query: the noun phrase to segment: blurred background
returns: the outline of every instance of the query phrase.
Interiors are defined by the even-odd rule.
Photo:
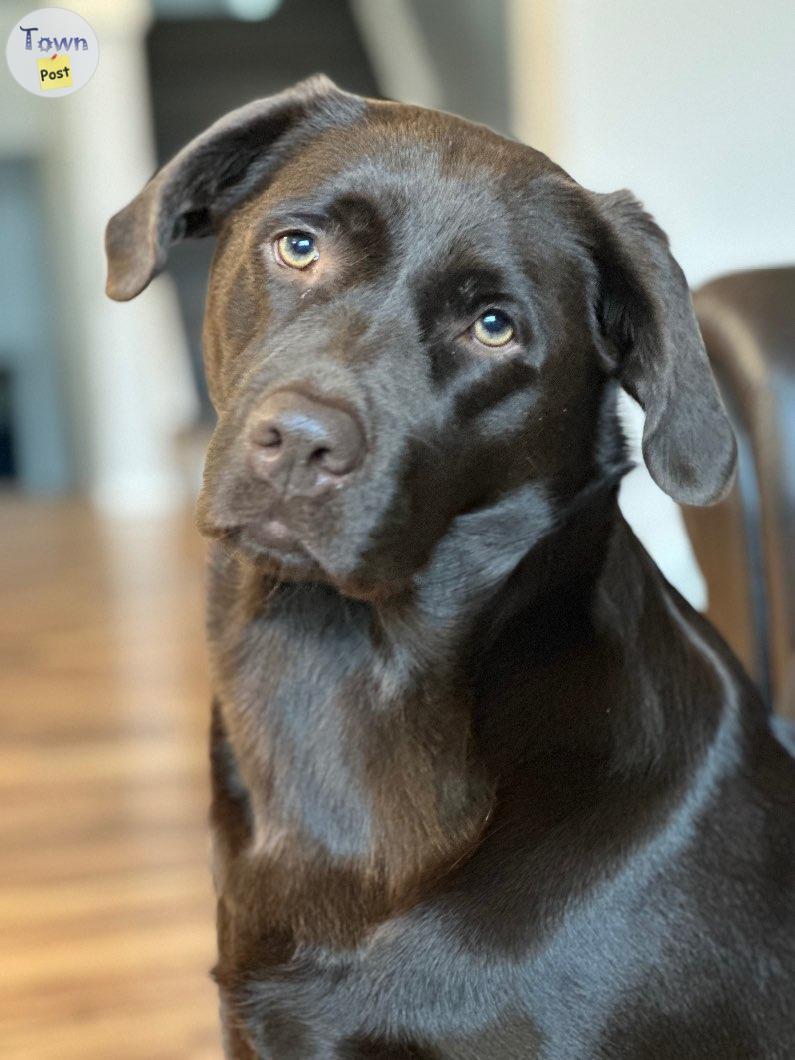
[[[595,191],[631,187],[665,228],[693,289],[705,339],[740,439],[740,472],[732,495],[714,510],[681,512],[638,467],[624,484],[621,506],[669,579],[720,626],[776,711],[795,713],[795,195],[795,7],[790,0],[698,0],[244,0],[70,0],[100,38],[100,63],[91,83],[69,97],[49,100],[23,92],[3,67],[0,124],[0,576],[2,642],[0,796],[0,927],[5,947],[0,1013],[0,1056],[22,1060],[218,1058],[215,998],[207,973],[213,959],[213,915],[205,818],[208,691],[202,640],[202,547],[191,525],[191,510],[212,419],[201,370],[200,330],[211,240],[177,246],[167,272],[136,302],[120,306],[104,298],[103,225],[179,147],[225,111],[321,70],[347,89],[454,111],[533,144]],[[11,33],[30,6],[0,0],[0,31]],[[636,444],[643,415],[627,401],[622,414]]]

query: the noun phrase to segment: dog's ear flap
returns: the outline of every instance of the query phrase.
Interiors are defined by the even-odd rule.
[[[289,147],[304,133],[311,134],[331,124],[354,119],[363,110],[364,100],[339,89],[323,75],[310,78],[275,96],[253,102],[226,115],[182,149],[171,161],[156,173],[134,200],[109,220],[105,240],[108,263],[107,294],[115,300],[126,301],[140,293],[165,264],[170,245],[183,238],[204,236],[213,232],[216,222],[272,174]]]
[[[678,502],[694,505],[710,505],[723,497],[731,485],[736,457],[736,441],[711,371],[684,274],[670,252],[666,236],[630,193],[591,196],[597,212],[597,227],[592,249],[598,270],[597,319],[604,356],[624,388],[646,411],[642,448],[647,469],[659,486]]]

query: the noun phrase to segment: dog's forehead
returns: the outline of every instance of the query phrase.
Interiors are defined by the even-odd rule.
[[[554,207],[548,189],[566,175],[542,154],[482,127],[450,115],[402,105],[373,103],[359,122],[328,129],[304,145],[279,171],[266,196],[267,206],[295,203],[325,207],[342,198],[359,195],[378,207],[383,216],[407,230],[452,238],[466,231],[472,239],[505,227],[533,197],[533,188],[544,185],[548,211]]]

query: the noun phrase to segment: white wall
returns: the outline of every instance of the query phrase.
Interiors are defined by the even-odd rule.
[[[48,264],[53,275],[58,319],[57,352],[66,376],[78,483],[100,510],[115,515],[138,515],[180,507],[190,494],[175,442],[178,433],[196,420],[198,404],[175,293],[169,277],[160,277],[140,300],[123,306],[111,302],[104,296],[105,268],[102,233],[109,217],[139,191],[154,169],[154,150],[143,39],[152,14],[150,0],[69,0],[69,7],[86,17],[99,37],[100,62],[91,82],[72,95],[55,100],[36,99],[6,76],[0,123],[0,155],[31,157],[41,172],[45,198],[40,207],[53,254]],[[6,31],[36,5],[24,0],[0,0],[0,11]]]
[[[517,135],[551,155],[580,182],[600,192],[629,186],[645,203],[671,237],[674,251],[693,286],[719,273],[751,266],[793,262],[795,253],[795,4],[790,0],[554,0],[509,0]]]

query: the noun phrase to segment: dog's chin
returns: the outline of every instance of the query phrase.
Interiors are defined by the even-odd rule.
[[[221,544],[237,558],[279,580],[288,581],[328,581],[328,577],[322,566],[281,521],[270,519],[243,525],[227,531],[220,538]]]
[[[222,530],[201,527],[206,536],[217,540],[234,557],[249,566],[278,581],[290,583],[312,582],[331,586],[344,596],[364,602],[378,602],[398,595],[405,587],[406,583],[380,578],[376,572],[363,570],[355,563],[343,573],[324,563],[309,551],[305,544],[290,532],[282,521],[269,519]]]

